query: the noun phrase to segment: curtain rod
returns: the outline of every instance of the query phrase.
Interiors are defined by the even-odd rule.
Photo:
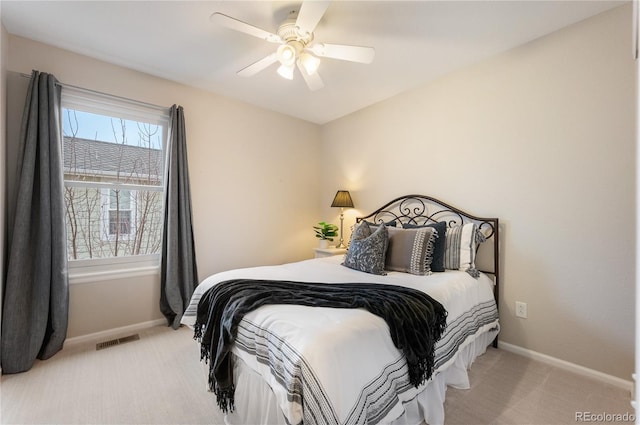
[[[81,87],[64,83],[58,81],[57,83],[60,87],[72,89],[84,92],[91,94],[95,94],[109,98],[117,100],[131,102],[143,106],[157,109],[161,110],[165,112],[171,108],[157,105],[145,102],[116,95],[101,92],[94,90]],[[31,79],[32,75],[24,73],[20,73],[21,76],[26,78]]]

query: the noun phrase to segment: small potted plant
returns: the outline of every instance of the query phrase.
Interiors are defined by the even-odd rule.
[[[315,231],[315,237],[319,239],[320,248],[327,248],[329,241],[333,241],[333,237],[336,237],[338,234],[338,228],[336,225],[324,222],[319,222],[318,225],[313,227]]]

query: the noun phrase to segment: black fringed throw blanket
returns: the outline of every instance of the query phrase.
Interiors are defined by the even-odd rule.
[[[362,308],[384,319],[388,325],[393,343],[406,357],[410,382],[417,387],[430,378],[433,371],[435,345],[445,330],[447,312],[441,304],[423,292],[406,287],[367,283],[345,283],[333,284],[244,279],[235,279],[219,283],[203,294],[198,306],[194,336],[201,344],[201,359],[209,362],[209,387],[215,393],[219,407],[225,412],[233,411],[234,387],[230,351],[237,334],[238,324],[247,313],[267,304],[291,304],[320,307],[347,308]]]

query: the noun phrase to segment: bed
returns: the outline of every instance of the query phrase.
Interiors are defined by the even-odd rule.
[[[499,323],[497,304],[500,277],[498,219],[477,217],[429,196],[407,195],[395,199],[356,221],[347,254],[280,265],[231,270],[211,275],[197,287],[182,320],[183,324],[199,329],[204,326],[198,319],[198,305],[215,290],[230,282],[273,284],[319,282],[333,286],[346,283],[400,287],[404,291],[420,291],[446,310],[446,327],[432,346],[433,360],[428,377],[417,384],[409,375],[413,364],[405,348],[398,348],[391,321],[362,308],[344,308],[287,304],[268,304],[247,312],[239,321],[229,349],[230,379],[233,385],[232,405],[220,404],[226,411],[225,422],[229,424],[416,424],[427,423],[432,425],[444,423],[444,401],[447,386],[470,388],[467,370],[489,345],[497,346]],[[381,240],[385,240],[383,266],[379,264]],[[203,379],[213,374],[211,358]]]

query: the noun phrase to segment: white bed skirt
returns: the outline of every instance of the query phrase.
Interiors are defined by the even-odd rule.
[[[397,425],[418,425],[425,422],[430,425],[437,425],[444,424],[444,403],[447,386],[463,389],[470,388],[467,370],[478,356],[483,354],[499,332],[495,328],[481,334],[460,349],[452,363],[444,370],[437,374],[419,395],[404,406],[405,413],[390,424]],[[271,389],[261,376],[250,368],[239,358],[235,356],[234,363],[235,401],[235,412],[225,415],[225,424],[230,425],[262,424],[275,425],[288,425],[278,406],[277,401]]]

